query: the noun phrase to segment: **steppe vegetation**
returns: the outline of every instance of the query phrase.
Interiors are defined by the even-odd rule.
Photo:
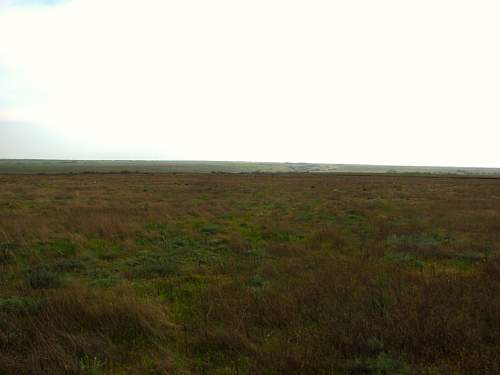
[[[0,175],[0,374],[499,374],[500,368],[500,179],[414,176],[361,176],[314,174],[127,174],[41,175]]]

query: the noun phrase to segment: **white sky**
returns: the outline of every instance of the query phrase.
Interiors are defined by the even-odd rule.
[[[297,1],[291,0],[177,0],[72,0],[68,1],[0,0],[0,158],[163,159],[290,161],[378,164],[500,167],[500,2],[496,0],[392,0]]]

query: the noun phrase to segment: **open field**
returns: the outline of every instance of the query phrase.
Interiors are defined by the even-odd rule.
[[[500,168],[474,168],[452,167],[424,167],[341,164],[297,163],[289,163],[221,161],[160,161],[120,160],[46,160],[0,159],[0,173],[42,173],[53,174],[86,173],[167,173],[173,172],[192,173],[208,173],[212,172],[235,173],[301,173],[305,172],[318,173],[354,173],[360,174],[385,173],[424,174],[446,174],[494,176],[500,176]]]
[[[359,176],[324,174],[115,174],[36,175],[0,174],[0,374],[499,374],[500,366],[500,179],[381,175]]]

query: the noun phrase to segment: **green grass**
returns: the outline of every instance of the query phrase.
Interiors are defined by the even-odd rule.
[[[321,174],[117,174],[67,175],[0,175],[0,374],[339,374],[482,374],[499,372],[500,332],[500,180],[444,177],[356,176]]]

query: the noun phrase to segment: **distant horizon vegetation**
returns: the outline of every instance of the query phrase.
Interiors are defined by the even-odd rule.
[[[294,162],[213,160],[156,160],[112,159],[92,160],[70,159],[0,159],[0,173],[113,173],[122,172],[131,173],[135,172],[142,173],[169,173],[174,172],[209,173],[213,172],[224,173],[353,173],[389,173],[410,174],[414,173],[423,174],[491,175],[500,175],[500,168],[481,167],[445,166],[424,165],[420,166],[406,165],[358,164]]]

